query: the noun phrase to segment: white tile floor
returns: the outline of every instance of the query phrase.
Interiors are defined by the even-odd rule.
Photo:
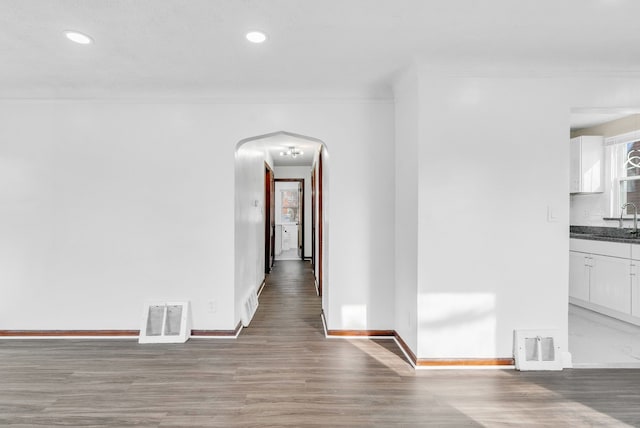
[[[278,260],[300,260],[297,249],[293,248],[285,251],[282,251],[278,256],[276,253],[275,259]]]
[[[574,305],[569,305],[569,350],[572,354],[573,366],[577,368],[599,367],[626,368],[640,368],[640,327],[614,319]]]

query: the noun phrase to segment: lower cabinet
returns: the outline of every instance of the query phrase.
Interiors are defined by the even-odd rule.
[[[613,310],[628,314],[631,314],[631,261],[627,259],[597,255],[591,255],[590,288],[590,302],[600,305]]]
[[[640,245],[584,240],[571,239],[570,254],[569,296],[571,302],[589,309],[636,324],[640,326]]]
[[[640,261],[632,260],[631,271],[631,315],[635,317],[640,317]]]
[[[570,251],[570,262],[569,271],[570,275],[569,282],[569,296],[575,298],[580,299],[585,301],[589,301],[590,295],[590,255],[583,253]]]

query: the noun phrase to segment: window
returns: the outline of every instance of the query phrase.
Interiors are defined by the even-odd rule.
[[[281,221],[284,223],[297,223],[298,221],[299,204],[298,191],[297,189],[289,189],[287,190],[281,190]]]
[[[627,203],[634,203],[640,210],[640,139],[635,138],[626,141],[617,143],[611,146],[611,166],[613,186],[612,193],[613,213],[614,217],[620,214],[620,207]],[[633,207],[627,207],[625,211],[625,215],[632,215],[634,211]]]

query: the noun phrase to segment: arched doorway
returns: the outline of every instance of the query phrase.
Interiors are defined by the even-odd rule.
[[[236,145],[235,160],[235,304],[243,322],[251,319],[253,313],[247,313],[247,301],[257,296],[277,256],[277,251],[290,244],[284,241],[283,225],[288,221],[287,239],[291,239],[293,225],[297,226],[296,233],[299,237],[295,243],[299,248],[299,258],[312,264],[318,295],[323,296],[323,309],[326,313],[327,270],[326,245],[328,232],[325,226],[328,216],[327,204],[324,195],[327,184],[327,150],[324,142],[316,138],[283,131],[243,139]],[[276,180],[300,183],[299,205],[276,206],[277,196],[275,185]]]

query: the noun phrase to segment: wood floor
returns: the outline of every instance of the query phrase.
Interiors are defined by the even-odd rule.
[[[392,341],[324,339],[320,315],[320,299],[316,296],[308,263],[297,261],[280,261],[269,277],[252,324],[236,339],[213,340],[193,339],[182,345],[140,345],[130,340],[0,340],[0,426],[118,426],[180,427],[201,426],[240,427],[265,426],[380,426],[428,426],[441,427],[480,426],[544,426],[555,427],[608,426],[640,426],[640,370],[568,370],[558,373],[523,373],[510,370],[413,371]]]

